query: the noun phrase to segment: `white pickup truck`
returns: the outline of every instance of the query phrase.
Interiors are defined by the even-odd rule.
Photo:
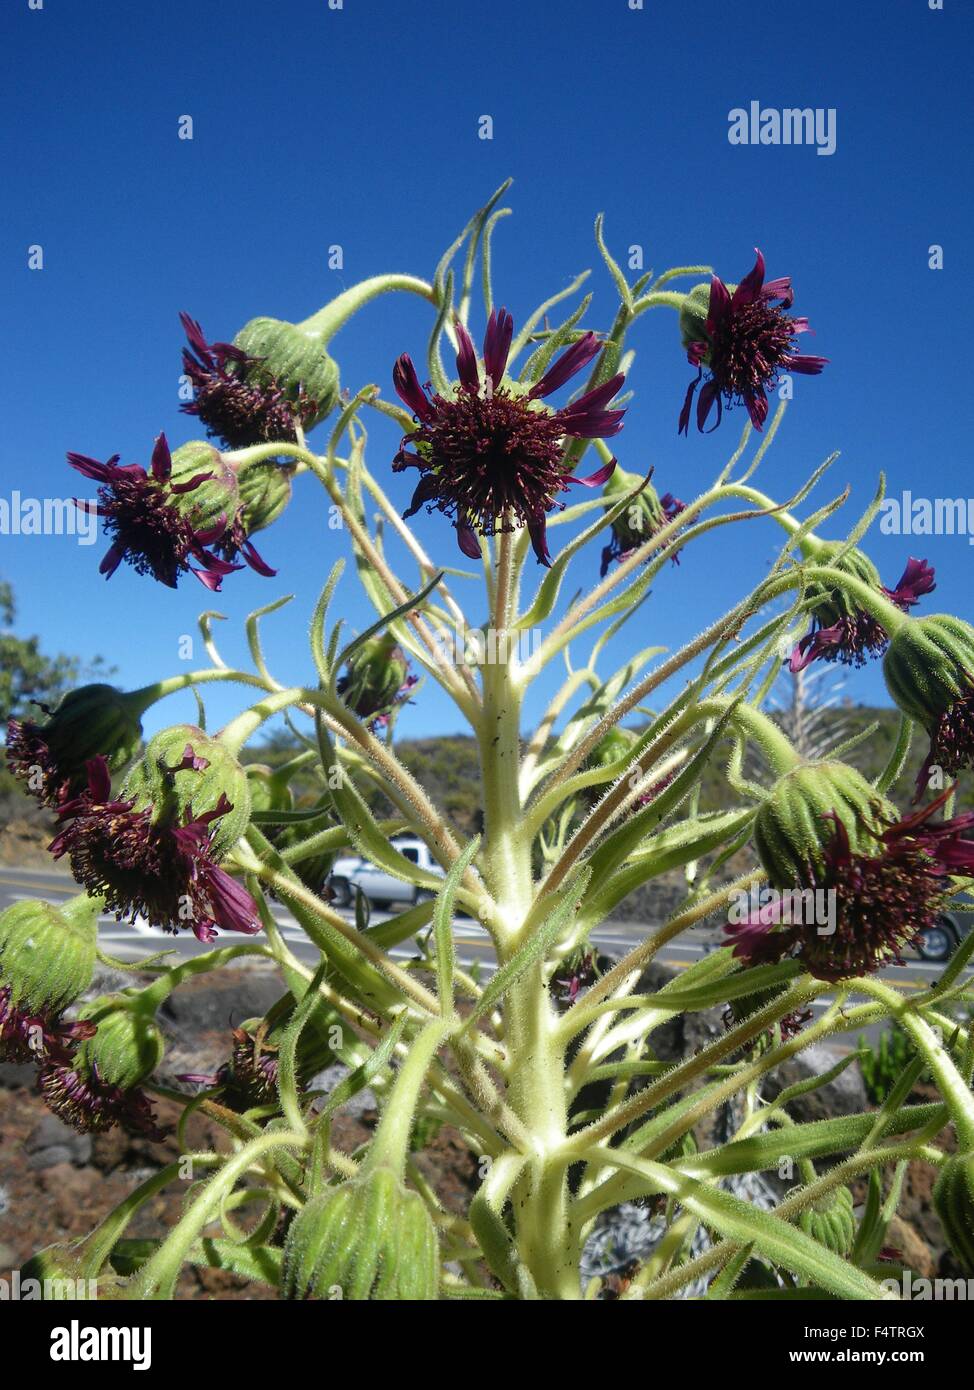
[[[374,906],[383,906],[392,902],[413,904],[432,898],[435,894],[430,890],[413,885],[395,877],[382,868],[359,856],[343,856],[335,861],[329,881],[334,906],[343,907],[351,904],[358,887]],[[389,841],[402,856],[430,874],[443,877],[443,869],[432,856],[426,844],[417,838],[398,837]]]

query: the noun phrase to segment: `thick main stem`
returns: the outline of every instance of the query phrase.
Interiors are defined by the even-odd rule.
[[[570,1261],[571,1247],[564,1165],[556,1156],[565,1144],[568,1117],[563,1072],[563,1056],[540,962],[535,962],[512,984],[504,1004],[504,1044],[510,1063],[508,1103],[524,1127],[531,1150],[514,1192],[517,1249],[543,1298],[578,1298],[578,1278]],[[513,623],[513,547],[510,532],[500,533],[492,621],[496,660],[487,660],[482,668],[484,698],[478,728],[485,811],[484,869],[489,891],[497,906],[496,931],[501,965],[520,947],[534,895],[530,839],[525,832],[520,794],[520,692],[513,667],[515,644],[508,641]]]

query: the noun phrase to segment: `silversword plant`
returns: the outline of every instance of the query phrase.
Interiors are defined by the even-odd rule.
[[[591,296],[556,314],[582,283],[553,295],[518,325],[494,295],[490,250],[502,188],[447,250],[430,282],[399,272],[364,281],[297,324],[259,316],[224,343],[183,314],[192,415],[208,436],[174,447],[159,433],[147,464],[69,454],[70,466],[96,484],[109,578],[126,563],[149,585],[197,581],[216,591],[245,563],[272,582],[294,492],[320,487],[376,618],[355,637],[331,616],[344,559],[320,577],[304,684],[284,687],[267,668],[259,631],[274,599],[247,620],[252,667],[229,668],[201,619],[210,666],[129,693],[93,684],[7,729],[8,764],[58,821],[50,852],[68,864],[82,891],[67,906],[21,901],[0,916],[0,1056],[35,1063],[46,1103],[83,1132],[119,1125],[161,1139],[160,1096],[221,1126],[226,1143],[160,1168],[79,1244],[43,1249],[30,1264],[38,1280],[97,1279],[100,1297],[170,1298],[186,1263],[218,1265],[299,1299],[669,1299],[706,1289],[708,1297],[892,1299],[887,1233],[910,1161],[939,1167],[935,1201],[956,1260],[974,1274],[974,1030],[963,1022],[972,934],[933,985],[907,992],[879,977],[974,877],[974,814],[955,811],[956,779],[974,764],[974,629],[953,615],[913,616],[935,581],[927,562],[904,555],[904,575],[888,589],[861,547],[884,492],[851,527],[836,520],[846,495],[805,506],[832,459],[787,499],[754,486],[786,407],[771,408],[783,376],[820,374],[827,360],[801,353],[790,279],[767,279],[762,255],[738,283],[688,265],[630,282],[595,229],[619,307],[602,327],[590,327]],[[728,464],[703,492],[660,492],[624,443],[636,371],[626,335],[646,312],[673,311],[694,374],[672,433],[715,427],[736,406],[745,426]],[[847,762],[847,744],[800,751],[765,706],[783,667],[880,658],[902,720],[888,767],[872,781]],[[673,652],[632,642],[618,670],[604,663],[652,612],[649,587],[686,584],[695,549],[718,527],[758,528],[770,521],[783,531],[770,573]],[[283,978],[279,1003],[228,1033],[225,1062],[212,1076],[170,1077],[158,1008],[184,982],[251,957],[269,960]],[[852,1050],[824,1077],[765,1093],[777,1070],[810,1045],[890,1023],[909,1037],[912,1060],[877,1110],[799,1125],[787,1105],[856,1060]],[[426,680],[446,694],[478,747],[484,811],[480,833],[465,839],[396,753],[396,726]],[[416,294],[430,306],[426,360],[393,343],[377,349],[376,376],[394,386],[342,392],[331,340],[348,318],[385,293]],[[164,955],[140,962],[140,984],[92,999],[99,913],[107,911],[202,943],[175,965]],[[681,874],[684,899],[619,960],[600,958],[591,936],[630,893]],[[660,1237],[615,1280],[583,1276],[589,1238],[622,1205],[648,1204]],[[480,1180],[467,1212],[448,1211],[416,1161],[417,1146],[446,1123],[469,1145]],[[235,682],[250,698],[222,730],[175,724],[143,743],[142,716],[173,692]],[[359,893],[350,913],[328,886],[330,865],[354,851],[402,883],[412,906],[375,926]],[[702,923],[725,924],[726,940],[673,979],[646,972],[666,945]],[[657,1033],[674,1020],[718,1008],[727,1023],[704,1048],[675,1060],[657,1055]],[[132,1240],[131,1219],[171,1183],[186,1194],[180,1219],[160,1241]],[[343,1149],[334,1122],[365,1087],[378,1097],[379,1122],[361,1149]],[[458,912],[482,923],[495,953],[483,976],[459,963],[452,930]],[[262,730],[283,715],[296,733],[295,756],[272,770],[257,759]],[[794,1171],[770,1211],[748,1200],[741,1174]],[[530,687],[563,665],[568,672],[534,728],[522,716]],[[395,420],[399,450],[366,460],[369,412]],[[916,726],[931,745],[916,786],[899,787]],[[271,909],[291,912],[318,958],[294,954]],[[439,517],[438,543],[429,555],[407,520],[423,509]],[[385,485],[399,471],[416,484],[403,516]],[[702,799],[703,777],[716,766],[728,794],[718,808]],[[402,835],[426,845],[435,873],[403,852]],[[827,923],[779,904],[828,901]],[[909,1102],[920,1076],[933,1080],[939,1100]]]

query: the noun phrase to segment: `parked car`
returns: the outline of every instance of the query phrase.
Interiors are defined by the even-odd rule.
[[[921,933],[917,947],[918,953],[923,960],[936,963],[946,962],[974,927],[974,915],[966,912],[948,912],[941,915],[933,927]]]
[[[418,903],[432,898],[434,893],[401,880],[361,856],[345,856],[335,860],[329,882],[334,905],[341,907],[350,905],[354,897],[355,889],[359,888],[374,906],[384,906],[393,902]],[[443,870],[430,853],[428,846],[418,838],[394,838],[391,843],[402,856],[429,873],[442,878]]]

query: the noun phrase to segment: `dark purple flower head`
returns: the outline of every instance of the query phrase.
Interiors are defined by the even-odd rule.
[[[40,1089],[45,1102],[58,1117],[81,1133],[97,1133],[119,1125],[127,1130],[144,1136],[155,1143],[166,1139],[167,1131],[158,1126],[149,1098],[140,1087],[123,1088],[109,1083],[100,1077],[97,1066],[76,1067],[69,1062],[52,1062],[43,1067],[40,1074]]]
[[[259,1041],[243,1027],[233,1029],[233,1048],[229,1060],[223,1063],[215,1074],[183,1074],[178,1079],[185,1082],[222,1088],[224,1101],[236,1110],[243,1111],[253,1107],[274,1104],[278,1097],[278,1048]]]
[[[612,535],[608,545],[604,547],[601,554],[600,577],[604,578],[613,562],[621,562],[648,539],[675,519],[687,507],[684,502],[668,492],[657,499],[653,496],[647,498],[644,509],[645,525],[638,529],[631,527],[623,514],[612,523]],[[679,551],[671,557],[673,563],[679,564]],[[639,497],[646,498],[647,488]]]
[[[59,804],[67,793],[66,780],[40,726],[28,720],[9,719],[7,727],[5,748],[6,760],[10,771],[41,804],[53,807]]]
[[[718,427],[725,404],[744,403],[754,427],[761,430],[769,412],[767,392],[775,387],[782,372],[819,374],[829,359],[794,352],[798,336],[809,330],[808,319],[794,317],[785,311],[793,305],[793,292],[788,277],[765,283],[765,263],[762,253],[756,249],[756,265],[732,292],[716,275],[712,277],[706,311],[697,292],[691,291],[680,317],[689,362],[699,370],[687,391],[679,422],[679,433],[688,433],[693,397],[706,369],[709,373],[697,403],[697,427],[702,431],[716,403]]]
[[[214,861],[211,842],[212,824],[234,808],[224,795],[213,809],[194,817],[189,811],[181,824],[153,820],[151,808],[137,809],[131,801],[111,799],[110,778],[104,758],[90,761],[88,790],[60,810],[61,829],[49,848],[56,859],[67,853],[75,879],[93,895],[104,896],[108,909],[118,917],[141,914],[152,924],[174,933],[189,923],[198,939],[210,943],[217,934],[217,928],[251,934],[260,930],[259,914],[250,893]]]
[[[317,404],[301,395],[295,404],[290,401],[282,385],[261,380],[251,370],[259,361],[231,343],[208,343],[199,324],[186,313],[181,313],[180,318],[190,345],[183,350],[184,371],[193,384],[196,399],[182,407],[184,412],[195,415],[205,424],[210,435],[219,437],[231,450],[266,442],[294,442],[297,437],[295,425],[310,426],[317,414]]]
[[[526,525],[539,563],[550,564],[546,535],[546,514],[558,506],[557,495],[575,483],[594,488],[607,480],[615,465],[613,460],[588,478],[579,478],[565,468],[565,438],[607,438],[621,431],[624,410],[609,407],[625,379],[619,374],[556,412],[540,402],[592,361],[602,346],[594,333],[587,333],[566,349],[530,390],[504,379],[514,327],[512,317],[503,309],[491,313],[486,331],[482,374],[473,343],[462,323],[456,323],[458,384],[451,398],[424,392],[409,355],[399,357],[392,375],[396,391],[415,416],[418,428],[404,437],[393,466],[396,471],[415,466],[422,474],[405,517],[425,506],[454,518],[460,549],[471,558],[480,559],[479,537]]]
[[[237,567],[206,548],[223,537],[229,521],[225,514],[200,527],[194,519],[192,508],[180,503],[180,499],[195,492],[214,475],[207,470],[178,483],[172,479],[172,458],[164,433],[155,442],[149,472],[138,465],[118,465],[118,454],[103,463],[75,453],[67,454],[69,464],[87,478],[99,483],[97,513],[102,519],[112,543],[99,568],[110,579],[124,558],[139,574],[147,574],[174,589],[181,573],[191,572],[210,590],[219,591],[223,577]],[[195,561],[201,567],[195,570],[190,562]]]
[[[869,657],[881,657],[889,646],[889,635],[883,625],[872,615],[860,607],[841,589],[826,590],[819,588],[817,602],[813,609],[812,628],[793,650],[789,664],[792,673],[801,672],[817,659],[862,667]],[[852,549],[837,561],[838,566],[864,581],[905,611],[916,604],[920,597],[936,589],[934,569],[924,562],[911,557],[895,589],[891,590],[881,584],[875,567],[862,552]],[[826,554],[836,548],[830,544],[826,548]]]
[[[931,819],[947,798],[949,791],[914,815],[875,831],[872,854],[852,849],[846,826],[833,814],[833,833],[823,850],[823,870],[811,866],[795,889],[826,893],[835,913],[831,924],[807,919],[815,914],[790,911],[787,901],[779,896],[742,922],[728,924],[725,930],[736,941],[734,954],[753,965],[795,956],[817,978],[834,981],[872,973],[890,963],[902,964],[902,950],[935,922],[946,906],[948,891],[945,877],[974,874],[974,841],[963,837],[974,825],[974,812],[944,822]]]
[[[126,694],[107,684],[96,683],[69,690],[53,709],[40,701],[31,702],[44,714],[43,723],[14,719],[8,721],[5,758],[12,773],[20,780],[25,791],[46,806],[54,808],[81,792],[87,783],[87,760],[104,754],[112,770],[120,770],[139,750],[142,732],[140,720],[142,707],[138,693]]]
[[[0,1061],[23,1063],[30,1061],[41,1062],[52,1059],[66,1062],[79,1042],[95,1034],[95,1024],[81,1021],[66,1022],[57,1014],[36,1011],[13,1003],[11,988],[3,985],[0,989]]]
[[[552,978],[551,985],[554,996],[564,1003],[573,1004],[582,988],[590,986],[598,977],[599,973],[595,956],[591,951],[579,950],[562,963],[559,973]]]
[[[930,732],[930,746],[917,778],[915,800],[919,800],[926,788],[933,769],[937,767],[944,776],[953,776],[967,768],[974,767],[974,673],[972,673],[970,690],[954,699],[937,718]]]
[[[409,673],[409,658],[390,633],[369,638],[351,656],[347,669],[337,681],[335,689],[345,705],[374,729],[387,726],[392,709],[407,700],[419,679]]]
[[[882,656],[888,645],[888,633],[876,619],[861,609],[854,614],[845,614],[828,627],[819,626],[814,619],[812,629],[801,639],[792,652],[789,662],[789,669],[793,674],[802,671],[818,659],[862,667],[868,658]]]

